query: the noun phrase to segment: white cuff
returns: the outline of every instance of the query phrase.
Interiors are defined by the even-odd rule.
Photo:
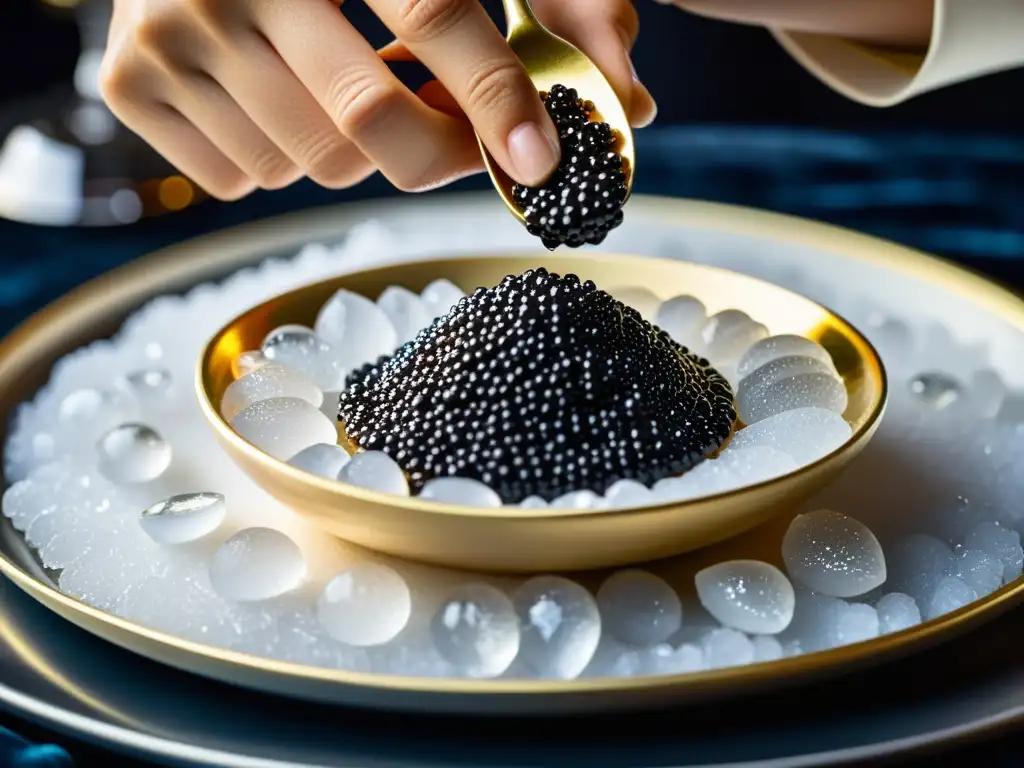
[[[773,34],[794,58],[830,87],[852,99],[871,106],[883,107],[895,105],[921,93],[994,72],[1024,65],[1024,2],[1020,0],[935,0],[934,20],[929,50],[925,56],[895,53],[850,42],[837,37],[772,30]]]

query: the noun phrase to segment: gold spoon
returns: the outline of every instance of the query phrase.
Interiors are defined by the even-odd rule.
[[[528,75],[538,91],[548,91],[556,83],[575,89],[583,100],[592,102],[595,107],[595,118],[608,124],[615,132],[619,140],[615,149],[623,157],[626,179],[627,199],[632,188],[635,163],[634,143],[628,116],[612,86],[594,63],[579,49],[551,32],[536,18],[528,0],[503,0],[508,32],[507,37],[510,46],[522,63]],[[514,182],[494,160],[481,141],[480,143],[485,165],[495,187],[506,206],[521,222],[525,217],[512,197]]]

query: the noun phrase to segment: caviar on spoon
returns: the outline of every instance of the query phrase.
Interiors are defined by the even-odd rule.
[[[537,90],[541,93],[557,125],[560,117],[566,125],[562,141],[562,162],[552,179],[539,190],[515,190],[515,185],[480,143],[485,164],[497,191],[510,211],[551,249],[563,244],[573,247],[600,241],[622,221],[621,209],[632,188],[635,160],[632,132],[627,113],[614,90],[601,71],[582,51],[551,32],[537,20],[527,0],[503,0],[508,30],[507,39]],[[565,183],[552,189],[552,183],[564,178]],[[523,205],[528,196],[533,205]],[[582,171],[592,172],[584,178]]]

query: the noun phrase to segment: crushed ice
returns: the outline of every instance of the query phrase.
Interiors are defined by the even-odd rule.
[[[371,222],[336,249],[310,245],[292,260],[272,260],[238,273],[221,286],[202,285],[185,297],[161,296],[133,314],[113,341],[99,341],[58,361],[49,384],[19,411],[3,454],[8,486],[1,507],[69,595],[134,621],[197,641],[304,664],[401,675],[558,678],[685,673],[775,660],[896,633],[969,604],[1020,577],[1024,559],[1016,501],[1024,490],[1014,463],[1024,445],[1024,395],[1006,386],[985,352],[959,344],[944,328],[918,326],[859,304],[836,308],[859,320],[885,359],[894,385],[888,416],[860,464],[919,481],[858,510],[841,502],[866,476],[855,468],[792,522],[773,562],[737,561],[712,565],[687,584],[647,570],[623,570],[594,585],[554,575],[525,579],[476,577],[370,555],[310,528],[255,487],[216,446],[189,394],[192,364],[211,327],[274,294],[402,250],[396,235]],[[581,491],[554,501],[557,506],[627,507],[695,497],[789,471],[825,456],[851,437],[841,413],[848,397],[824,348],[802,337],[771,336],[756,320],[730,309],[710,316],[701,301],[686,295],[662,301],[625,287],[617,291],[681,342],[714,360],[734,384],[747,423],[718,459],[652,488],[621,480],[603,496]],[[298,469],[387,493],[409,494],[402,472],[383,454],[349,457],[336,444],[333,409],[347,367],[390,351],[431,318],[446,313],[463,295],[451,282],[438,279],[419,294],[392,287],[373,302],[342,292],[323,309],[314,328],[282,327],[236,361],[238,381],[224,398],[223,414],[248,440]],[[494,506],[492,492],[482,485],[450,479],[430,485],[425,495],[444,502]],[[914,517],[918,530],[893,525]],[[908,504],[921,511],[915,516],[898,514]],[[527,499],[522,507],[546,506],[542,499]]]

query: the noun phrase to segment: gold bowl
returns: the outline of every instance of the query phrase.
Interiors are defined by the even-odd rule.
[[[855,328],[822,306],[770,283],[726,270],[673,260],[592,254],[572,256],[505,256],[441,259],[381,267],[339,277],[285,293],[247,311],[217,332],[202,351],[195,378],[200,405],[221,444],[243,471],[279,501],[337,537],[385,554],[457,568],[520,573],[587,570],[650,561],[698,549],[740,534],[795,506],[826,484],[863,449],[876,430],[886,402],[886,378],[878,354]],[[338,289],[344,288],[374,299],[391,284],[419,292],[434,279],[445,277],[468,292],[541,265],[556,273],[574,273],[613,293],[616,286],[646,288],[663,300],[682,293],[697,296],[711,313],[738,308],[768,327],[770,334],[798,334],[819,342],[831,355],[850,395],[844,417],[852,427],[852,438],[824,458],[778,478],[723,493],[687,501],[613,510],[505,507],[473,508],[399,497],[308,474],[266,454],[236,434],[220,415],[219,406],[226,387],[236,378],[234,362],[241,352],[259,348],[269,331],[288,323],[312,327],[318,311]]]

